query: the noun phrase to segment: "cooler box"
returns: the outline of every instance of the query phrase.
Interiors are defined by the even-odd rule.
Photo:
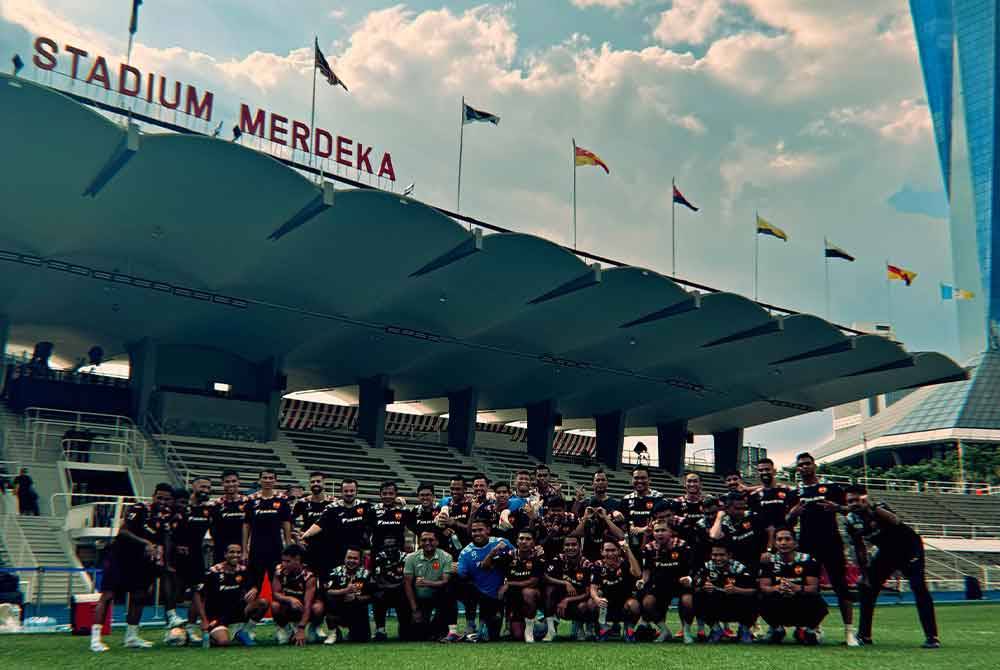
[[[100,593],[73,596],[71,600],[71,619],[72,635],[89,635],[92,627],[95,623],[97,605],[101,597]],[[109,635],[111,631],[111,622],[113,606],[108,606],[102,628],[102,635]]]

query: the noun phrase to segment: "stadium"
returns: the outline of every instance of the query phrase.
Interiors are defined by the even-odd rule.
[[[989,666],[993,652],[982,621],[996,621],[1000,574],[1000,486],[959,476],[948,482],[869,476],[868,466],[944,458],[946,451],[1000,444],[1000,390],[991,259],[956,232],[956,258],[980,258],[976,280],[991,307],[959,315],[978,334],[965,366],[935,351],[911,351],[892,338],[551,242],[422,202],[398,189],[390,153],[328,132],[245,104],[233,127],[213,114],[213,93],[123,64],[70,70],[60,58],[78,48],[38,35],[30,62],[0,76],[0,115],[6,128],[0,219],[0,384],[0,577],[0,656],[28,667],[85,665],[103,635],[113,649],[94,658],[95,668],[288,662],[279,644],[308,635],[307,662],[413,663],[540,662],[556,667],[662,660],[662,648],[589,645],[582,640],[668,641],[679,663],[745,662],[756,668],[819,659],[853,667]],[[829,541],[842,544],[840,577],[827,566],[800,580],[797,593],[830,610],[824,623],[746,621],[695,605],[655,608],[659,533],[672,534],[735,555],[736,531],[720,530],[757,491],[767,452],[745,444],[744,429],[835,407],[835,439],[814,453],[820,466],[848,464],[865,471],[816,482],[807,466],[780,471],[774,484],[801,502],[810,486],[842,492]],[[354,645],[357,620],[370,638],[368,594],[350,610],[330,579],[324,620],[284,591],[303,574],[352,577],[344,552],[376,576],[389,560],[410,580],[426,534],[473,587],[490,554],[475,555],[477,523],[509,565],[503,585],[488,598],[465,583],[451,598],[457,620],[416,638],[414,609],[399,595],[433,588],[397,581],[396,601],[372,595],[375,645]],[[576,620],[560,600],[543,604],[547,576],[532,573],[521,583],[514,567],[558,560],[570,536],[605,569],[630,570],[628,558],[653,546],[653,558],[635,562],[633,591],[615,600],[614,581],[590,582]],[[891,525],[922,537],[920,586],[900,565],[871,589],[852,547],[872,538],[838,519],[886,519],[849,499],[858,484],[890,508]],[[199,651],[217,639],[206,575],[244,570],[257,581],[242,623],[233,640],[258,649]],[[837,606],[867,599],[879,605],[875,631],[860,632],[865,660],[845,660]],[[788,515],[751,538],[785,561],[801,560],[776,546],[780,530],[805,544],[808,513]],[[274,527],[278,550],[264,556],[252,512],[273,500],[288,528]],[[927,585],[937,604],[945,646],[935,658],[915,656],[920,642],[937,642],[924,621]],[[235,536],[191,521],[203,509],[206,525],[228,502],[238,506]],[[995,231],[992,217],[954,205],[951,227]],[[694,436],[712,437],[711,466],[688,458]],[[800,647],[777,650],[762,646],[784,624]],[[125,586],[138,563],[151,565],[144,595]],[[498,642],[502,657],[479,645],[440,645],[426,640]],[[607,510],[606,528],[591,538],[590,516]],[[122,547],[149,532],[148,555]],[[140,628],[153,650],[119,649],[136,641]],[[927,43],[919,45],[932,101]],[[704,589],[692,566],[684,588]],[[919,38],[924,3],[912,3]],[[756,568],[738,588],[757,590]],[[201,530],[189,545],[177,528]],[[299,600],[323,604],[304,586]]]

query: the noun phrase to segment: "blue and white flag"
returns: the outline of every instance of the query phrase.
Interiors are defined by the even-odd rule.
[[[467,104],[464,103],[463,124],[478,122],[488,122],[494,125],[498,125],[500,121],[500,117],[492,113],[476,109]]]

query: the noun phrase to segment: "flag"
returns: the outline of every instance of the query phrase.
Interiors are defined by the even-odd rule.
[[[23,62],[19,55],[20,54],[15,54],[12,59],[13,72],[15,76],[24,66]]]
[[[947,284],[941,283],[940,286],[942,300],[971,300],[975,298],[975,292],[957,288]]]
[[[975,292],[969,291],[962,289],[956,289],[955,294],[956,300],[971,300],[975,298]]]
[[[887,276],[889,280],[896,280],[903,281],[906,286],[910,286],[917,276],[918,273],[889,264],[887,266]]]
[[[463,102],[463,125],[476,122],[487,122],[497,126],[500,121],[500,116],[482,110],[478,110]]]
[[[788,235],[781,229],[757,215],[756,218],[756,232],[760,235],[767,235],[775,237],[787,242],[788,240]]]
[[[575,149],[575,166],[588,165],[602,167],[606,173],[610,174],[609,167],[597,155],[590,151],[574,145]]]
[[[673,202],[677,204],[681,204],[696,212],[700,209],[699,208],[690,203],[674,184],[673,189]]]
[[[346,85],[333,71],[318,45],[318,38],[315,39],[314,67],[320,71],[330,85],[334,86],[339,85],[347,92],[349,91]]]
[[[825,258],[838,258],[853,262],[856,260],[854,256],[825,240]]]
[[[212,133],[212,137],[215,138],[219,136],[221,132],[223,124],[223,120],[220,120],[216,127],[213,131]]]
[[[415,183],[410,184],[404,188],[403,193],[404,196],[410,196],[413,194],[415,187]]]
[[[952,300],[954,297],[954,288],[950,285],[942,283],[940,284],[941,296],[942,300]]]
[[[142,4],[142,0],[133,0],[129,26],[129,31],[130,35],[134,35],[137,31],[139,6]]]

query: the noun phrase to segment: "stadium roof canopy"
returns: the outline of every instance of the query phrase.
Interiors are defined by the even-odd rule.
[[[627,425],[634,428],[685,418],[693,432],[707,433],[765,423],[884,392],[965,378],[965,371],[942,354],[909,352],[879,335],[849,335],[817,316],[774,316],[739,294],[690,292],[651,269],[590,267],[567,249],[529,234],[474,234],[448,216],[415,200],[378,190],[338,190],[331,204],[317,184],[268,156],[232,142],[196,135],[156,133],[130,137],[126,128],[53,90],[0,76],[0,122],[6,128],[0,214],[0,312],[11,320],[12,336],[24,341],[47,339],[82,352],[96,342],[112,353],[141,338],[218,348],[254,361],[278,356],[290,376],[290,390],[344,386],[376,374],[388,375],[397,400],[432,398],[469,387],[478,388],[480,409],[517,408],[552,398],[567,421],[627,408]]]

